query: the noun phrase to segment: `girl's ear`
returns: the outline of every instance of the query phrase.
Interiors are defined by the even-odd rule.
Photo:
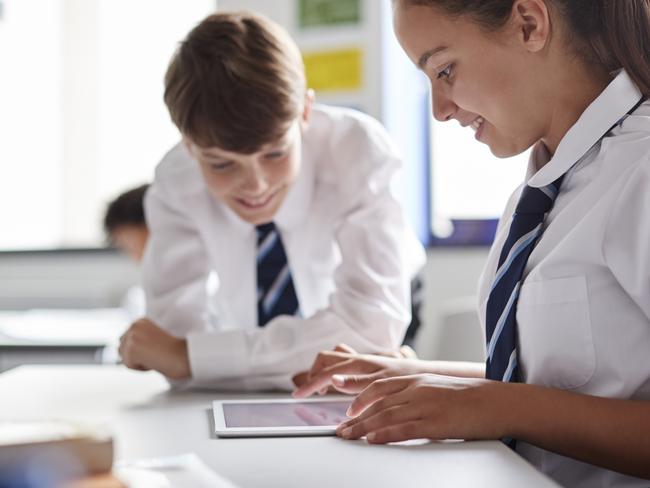
[[[300,120],[301,126],[301,130],[305,130],[308,127],[311,114],[312,107],[314,102],[315,96],[314,90],[310,89],[306,89],[305,98],[303,112]]]
[[[551,22],[549,9],[545,0],[516,0],[513,5],[512,16],[512,21],[517,32],[518,39],[525,49],[532,53],[541,51],[547,46],[550,39],[551,31]]]

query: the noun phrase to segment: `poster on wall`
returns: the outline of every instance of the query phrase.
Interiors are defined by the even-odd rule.
[[[349,48],[347,49],[337,49],[318,51],[311,51],[303,52],[303,58],[309,87],[319,92],[353,91],[362,89],[363,78],[362,73],[362,66],[363,54],[361,48]]]
[[[352,24],[353,25],[359,24],[361,20],[361,0],[299,0],[298,11],[299,20],[298,24],[300,28],[327,27]]]

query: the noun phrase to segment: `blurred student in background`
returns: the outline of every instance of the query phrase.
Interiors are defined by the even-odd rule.
[[[106,236],[111,244],[124,252],[135,262],[140,264],[149,235],[144,212],[144,196],[150,184],[144,184],[121,194],[108,204],[103,223]]]
[[[109,203],[106,210],[103,222],[104,231],[110,244],[123,252],[137,264],[140,265],[149,236],[148,228],[145,221],[144,204],[144,197],[150,184],[144,184],[124,192]],[[129,318],[133,320],[145,314],[145,295],[140,285],[129,288],[121,304],[122,308],[127,312]]]

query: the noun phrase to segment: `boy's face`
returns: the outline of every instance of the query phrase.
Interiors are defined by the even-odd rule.
[[[256,225],[271,222],[299,174],[301,162],[301,119],[295,121],[280,140],[262,147],[258,152],[251,154],[242,154],[226,151],[216,147],[204,148],[196,145],[186,138],[185,142],[190,152],[199,163],[206,184],[212,196],[225,204],[246,222]]]
[[[149,235],[148,228],[144,225],[136,225],[127,224],[119,226],[112,230],[110,237],[115,246],[127,254],[131,259],[137,263],[141,262]]]

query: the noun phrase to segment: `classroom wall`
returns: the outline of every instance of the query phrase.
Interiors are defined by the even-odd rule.
[[[379,119],[382,119],[382,84],[381,75],[383,59],[381,41],[383,7],[388,0],[360,0],[361,20],[359,24],[328,27],[312,27],[308,29],[299,29],[298,0],[217,0],[218,10],[251,10],[267,16],[286,28],[303,53],[352,48],[359,48],[363,51],[362,68],[362,86],[359,90],[337,91],[317,91],[316,98],[318,102],[355,107]]]

